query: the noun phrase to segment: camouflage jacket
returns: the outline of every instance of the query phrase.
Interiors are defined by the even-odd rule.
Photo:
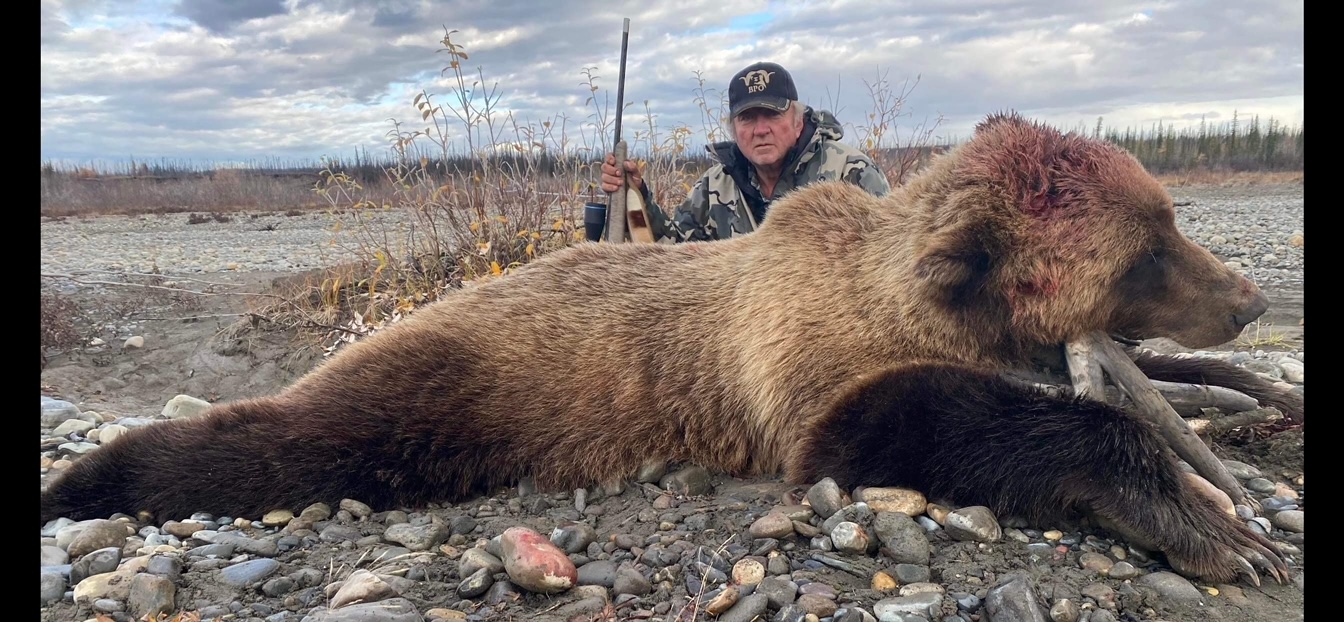
[[[876,196],[882,196],[890,190],[886,177],[868,156],[856,148],[839,142],[843,135],[843,128],[830,112],[808,108],[805,112],[803,129],[797,145],[790,151],[784,172],[776,185],[774,198],[762,198],[752,167],[735,143],[726,140],[706,148],[718,162],[700,177],[685,200],[670,217],[658,218],[665,213],[654,202],[646,182],[642,196],[653,217],[650,226],[656,241],[662,243],[723,239],[752,232],[767,214],[771,203],[794,189],[817,181],[839,179],[858,185]]]

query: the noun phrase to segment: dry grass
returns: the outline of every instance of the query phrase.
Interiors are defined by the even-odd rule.
[[[1214,186],[1225,187],[1239,187],[1261,185],[1300,184],[1304,183],[1304,171],[1223,171],[1204,169],[1197,169],[1178,173],[1168,173],[1156,175],[1157,179],[1167,187]]]
[[[1282,347],[1288,345],[1287,334],[1280,330],[1275,330],[1272,324],[1258,322],[1246,327],[1241,335],[1234,342],[1237,347],[1251,349],[1269,347]]]
[[[583,240],[582,203],[606,198],[597,187],[597,163],[611,149],[614,118],[610,96],[592,67],[583,70],[589,116],[579,124],[560,116],[526,123],[501,110],[499,91],[481,68],[469,73],[464,66],[470,55],[448,30],[440,42],[450,61],[444,72],[455,86],[443,97],[422,90],[411,102],[418,116],[413,126],[394,120],[387,135],[394,163],[383,168],[383,179],[368,184],[334,164],[321,171],[315,189],[356,260],[295,282],[281,299],[258,299],[248,320],[237,325],[236,333],[263,327],[296,328],[315,338],[328,353],[408,314],[467,282],[501,277],[531,260]],[[708,162],[691,151],[697,133],[687,126],[663,128],[645,102],[641,118],[631,114],[638,106],[632,103],[624,116],[623,135],[662,207],[670,210],[680,203]],[[895,92],[883,78],[870,85],[875,107],[864,123],[850,129],[884,165],[894,185],[919,165],[936,124],[903,137],[894,129],[910,88]],[[702,118],[699,139],[709,141],[725,138],[726,92],[707,88],[702,80],[695,94]],[[383,210],[401,210],[410,216],[394,226],[376,224],[371,216]],[[469,154],[466,163],[451,136],[465,137]]]

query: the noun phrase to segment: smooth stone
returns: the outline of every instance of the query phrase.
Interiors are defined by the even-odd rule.
[[[1273,525],[1286,531],[1297,533],[1304,533],[1304,511],[1300,510],[1284,510],[1278,512],[1271,516],[1270,520]]]
[[[1203,598],[1202,593],[1189,580],[1175,573],[1164,571],[1144,575],[1134,582],[1138,585],[1145,586],[1155,589],[1162,597],[1185,603],[1199,603]]]
[[[836,482],[831,477],[825,477],[810,488],[806,494],[806,498],[815,513],[824,520],[840,510],[845,505],[843,496]]]
[[[170,419],[181,418],[189,418],[199,416],[211,407],[211,403],[189,395],[177,395],[166,403],[161,412],[162,416]]]
[[[895,487],[878,487],[874,488],[864,488],[860,497],[873,512],[898,512],[906,514],[912,517],[925,513],[927,505],[927,500],[921,492],[910,489]]]
[[[273,559],[261,558],[242,562],[222,569],[219,576],[220,581],[232,587],[241,588],[264,579],[280,569],[280,563]]]
[[[548,594],[565,591],[577,584],[577,569],[565,553],[540,534],[526,527],[512,527],[504,532],[501,537],[502,559],[505,569],[513,583],[529,591]]]
[[[132,616],[138,619],[144,618],[157,619],[160,613],[172,613],[175,609],[176,586],[171,579],[163,576],[148,574],[137,574],[132,578],[127,602],[127,608]]]
[[[303,618],[303,622],[423,622],[424,618],[420,614],[414,604],[408,600],[399,597],[376,602],[354,604],[338,609],[326,609],[315,611]]]
[[[359,569],[350,574],[331,598],[328,606],[334,610],[356,602],[374,602],[397,596],[398,592],[389,584],[373,573],[365,569]]]
[[[958,509],[948,514],[944,522],[944,527],[949,535],[958,540],[971,540],[981,542],[995,542],[1002,538],[1002,530],[996,518],[991,510],[984,506],[971,506]]]
[[[1045,621],[1046,616],[1038,600],[1030,579],[1022,575],[1009,575],[1000,580],[988,590],[984,603],[984,610],[990,620],[1019,620],[1025,622]]]

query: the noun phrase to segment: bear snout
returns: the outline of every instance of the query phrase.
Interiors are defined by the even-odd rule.
[[[1233,321],[1239,329],[1243,328],[1253,322],[1265,313],[1269,306],[1268,298],[1260,291],[1255,291],[1253,295],[1244,307],[1238,310],[1233,313]]]

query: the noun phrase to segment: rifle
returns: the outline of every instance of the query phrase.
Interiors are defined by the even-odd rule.
[[[606,215],[606,237],[609,242],[623,242],[629,239],[636,242],[653,243],[653,239],[646,207],[639,190],[631,187],[629,183],[628,174],[624,174],[624,163],[627,157],[628,145],[621,136],[621,126],[624,102],[625,73],[630,20],[624,17],[623,26],[614,135],[614,155],[617,167],[623,172],[621,187],[608,198],[610,206]]]

